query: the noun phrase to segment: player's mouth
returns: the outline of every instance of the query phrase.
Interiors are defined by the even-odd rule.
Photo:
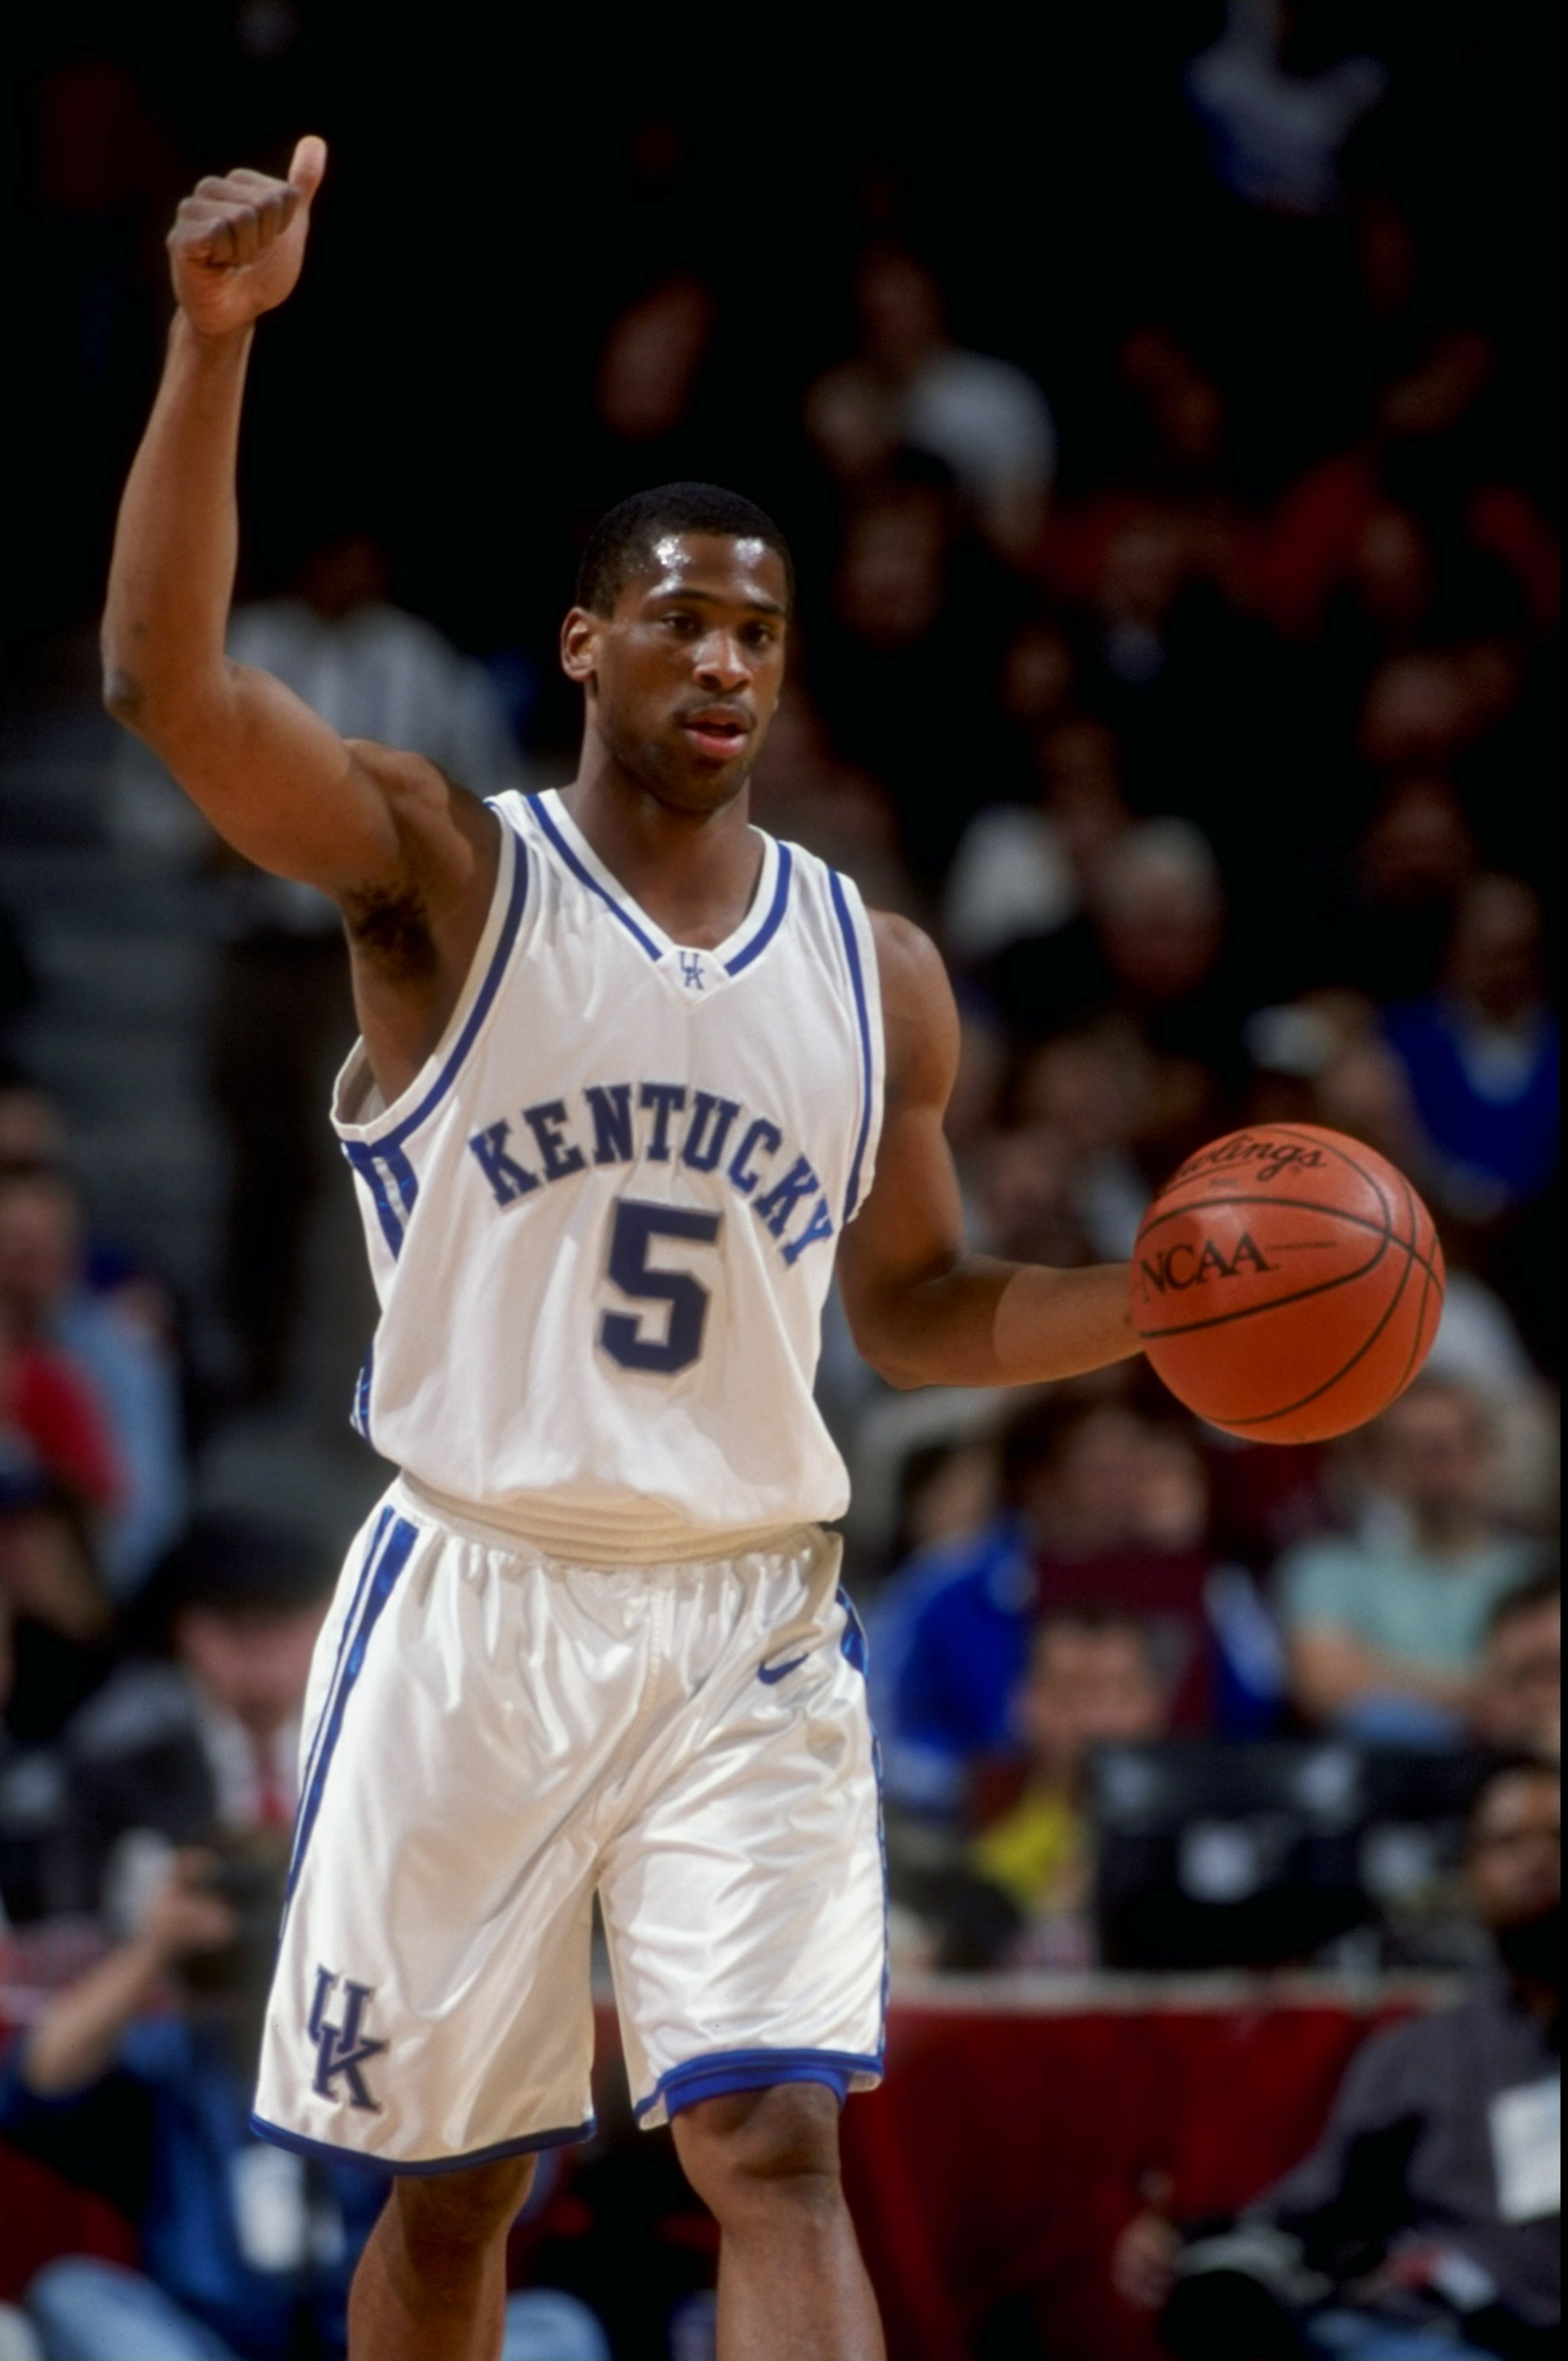
[[[707,759],[721,762],[731,760],[746,743],[753,725],[749,714],[726,706],[703,707],[680,717],[680,728],[693,747]]]

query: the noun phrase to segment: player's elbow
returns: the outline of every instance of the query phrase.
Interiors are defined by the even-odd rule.
[[[193,680],[189,674],[166,677],[160,667],[129,664],[106,633],[103,653],[101,701],[111,717],[157,752],[172,766],[178,752],[211,736],[223,717],[223,708],[207,683]]]
[[[861,1310],[850,1313],[850,1334],[860,1358],[888,1385],[899,1390],[914,1389],[934,1381],[915,1337],[905,1333],[898,1322]]]
[[[141,685],[136,677],[106,657],[103,672],[102,697],[104,708],[112,718],[128,729],[136,731],[140,727],[145,705],[145,697]]]

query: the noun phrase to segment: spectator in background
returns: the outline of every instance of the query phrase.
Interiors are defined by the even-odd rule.
[[[888,241],[868,248],[857,268],[853,291],[859,334],[856,357],[819,377],[806,392],[804,415],[807,434],[832,476],[843,485],[863,483],[883,472],[899,445],[931,454],[950,470],[988,542],[1005,559],[1018,558],[1032,547],[1041,530],[1056,470],[1057,437],[1049,408],[1035,380],[1011,364],[960,348],[950,339],[942,291],[932,273],[910,252]]]
[[[1521,879],[1488,874],[1472,880],[1459,897],[1443,971],[1436,993],[1390,1012],[1387,1036],[1406,1071],[1416,1111],[1430,1143],[1438,1201],[1462,1219],[1484,1224],[1525,1205],[1547,1186],[1558,1164],[1559,1028],[1546,993],[1541,905],[1534,890]]]
[[[711,287],[691,271],[665,272],[613,320],[600,350],[594,382],[594,412],[604,431],[618,442],[644,446],[667,443],[688,421],[718,324],[719,304]],[[648,480],[683,472],[674,463],[655,471],[658,454],[648,453]]]
[[[29,1746],[52,1741],[74,1709],[104,1680],[113,1662],[112,1614],[81,1507],[35,1468],[0,1458],[0,1592],[5,1598],[15,1678],[3,1714],[11,1737]]]
[[[1476,864],[1477,850],[1473,830],[1453,781],[1445,773],[1421,770],[1394,775],[1382,786],[1376,805],[1354,850],[1343,884],[1329,911],[1333,979],[1384,1003],[1412,1000],[1431,990],[1451,927],[1455,900]]]
[[[1225,1004],[1217,976],[1225,939],[1226,906],[1223,877],[1207,840],[1189,821],[1168,818],[1104,829],[1092,854],[1088,912],[1081,921],[1010,947],[990,972],[1002,1008],[1023,1033],[1038,1038],[1071,1020],[1105,1009],[1124,1013],[1152,1047],[1174,1058],[1228,1066],[1234,1060],[1234,1011]]]
[[[103,1566],[111,1589],[122,1598],[135,1592],[159,1553],[171,1542],[184,1514],[183,1437],[178,1369],[159,1290],[134,1286],[95,1291],[85,1283],[85,1229],[74,1187],[59,1170],[34,1168],[0,1180],[0,1317],[8,1317],[23,1344],[25,1385],[61,1390],[71,1369],[80,1372],[93,1406],[90,1421],[84,1401],[71,1424],[85,1435],[88,1423],[103,1427],[114,1476],[78,1455],[74,1473],[56,1460],[49,1463],[95,1512],[104,1513]]]
[[[342,532],[313,546],[301,564],[291,596],[239,606],[231,621],[228,652],[232,659],[278,675],[345,737],[376,739],[422,752],[473,794],[490,795],[519,783],[521,760],[498,693],[482,665],[455,649],[435,627],[390,601],[391,555],[373,534],[357,528]],[[309,906],[299,898],[311,890],[268,878],[265,888],[280,915],[284,894],[302,922],[320,927],[316,895]]]
[[[1145,1623],[1170,1704],[1173,1727],[1189,1732],[1212,1727],[1217,1703],[1215,1639],[1211,1621],[1210,1578],[1216,1567],[1208,1541],[1208,1485],[1197,1453],[1183,1429],[1157,1425],[1112,1400],[1061,1409],[1041,1435],[1042,1454],[1025,1499],[1036,1559],[1039,1612],[1111,1609]]]
[[[1367,1431],[1371,1486],[1355,1533],[1346,1538],[1322,1536],[1289,1551],[1277,1571],[1277,1593],[1288,1636],[1292,1693],[1305,1716],[1376,1743],[1448,1746],[1463,1743],[1475,1709],[1487,1618],[1499,1598],[1529,1577],[1536,1546],[1502,1530],[1489,1504],[1495,1444],[1486,1411],[1466,1387],[1423,1377]]]
[[[1131,1027],[1113,1023],[1059,1034],[1029,1054],[1020,1068],[1013,1093],[1020,1121],[1043,1125],[1072,1151],[1070,1202],[1092,1259],[1122,1261],[1130,1257],[1150,1191],[1133,1153],[1144,1132],[1151,1088],[1150,1061]]]
[[[1228,0],[1225,28],[1220,38],[1192,60],[1184,77],[1188,100],[1210,136],[1212,168],[1223,186],[1245,205],[1309,220],[1335,211],[1343,196],[1340,157],[1354,126],[1382,101],[1389,82],[1386,67],[1369,55],[1349,55],[1316,75],[1291,71],[1280,55],[1291,15],[1280,0]]]
[[[1138,2307],[1162,2311],[1165,2349],[1190,2361],[1245,2353],[1249,2361],[1305,2361],[1310,2353],[1348,2361],[1551,2361],[1560,2351],[1560,2087],[1561,1927],[1560,1787],[1556,1772],[1532,1766],[1499,1770],[1484,1785],[1470,1817],[1467,1877],[1472,1909],[1495,1943],[1498,1967],[1464,2003],[1373,2036],[1352,2061],[1324,2135],[1310,2156],[1234,2224],[1197,2225],[1186,2237],[1163,2215],[1146,2212],[1124,2231],[1113,2266],[1120,2290]]]
[[[65,1144],[64,1126],[56,1102],[21,1070],[0,1068],[0,1178],[58,1169],[63,1161]]]
[[[134,1657],[122,1665],[69,1728],[64,1741],[74,1843],[88,1900],[95,1903],[128,1861],[133,1877],[149,1835],[166,1848],[211,1839],[214,1832],[287,1834],[296,1812],[302,1710],[313,1653],[330,1598],[334,1568],[311,1535],[250,1517],[211,1513],[199,1520],[154,1579],[168,1617],[172,1662]]]
[[[896,807],[905,855],[923,885],[939,883],[968,819],[983,798],[995,765],[1009,751],[1006,726],[993,707],[998,654],[1024,595],[960,531],[961,516],[950,473],[940,461],[904,452],[894,474],[868,488],[850,511],[829,586],[829,611],[813,645],[813,684],[838,742],[850,758],[885,784]]]
[[[889,1799],[913,1811],[952,1817],[970,1765],[1015,1743],[1014,1711],[1036,1616],[1113,1610],[1146,1627],[1178,1729],[1209,1728],[1217,1697],[1205,1484],[1198,1455],[1180,1430],[1159,1430],[1113,1399],[1069,1392],[1037,1398],[1016,1414],[1002,1438],[1000,1508],[993,1521],[972,1538],[932,1551],[894,1576],[875,1604],[872,1633],[873,1702],[884,1748]]]
[[[147,2125],[140,2226],[144,2272],[69,2255],[45,2266],[25,2298],[50,2354],[69,2354],[74,2361],[123,2361],[129,2353],[158,2353],[160,2361],[284,2361],[306,2336],[323,2357],[345,2351],[345,2293],[358,2253],[384,2199],[385,2180],[354,2165],[302,2159],[258,2142],[247,2125],[287,1846],[285,1839],[267,1848],[180,1855],[134,1933],[49,2003],[28,2033],[13,2041],[0,2073],[0,2128],[18,2145],[48,2155],[115,2079],[140,2094]],[[136,2178],[132,2158],[98,2156],[99,2174],[117,2164],[121,2181]]]
[[[1475,1723],[1479,1736],[1489,1745],[1555,1763],[1561,1759],[1561,1587],[1558,1575],[1543,1575],[1500,1598],[1491,1612],[1476,1698]]]
[[[1092,895],[1107,849],[1133,824],[1122,787],[1118,743],[1108,725],[1088,715],[1042,721],[1030,741],[1036,797],[1031,804],[992,803],[969,824],[958,850],[941,907],[945,948],[962,965],[979,965],[1019,942],[1054,936],[1079,914]]]
[[[1014,1710],[1020,1745],[1013,1756],[979,1767],[971,1784],[970,1812],[980,1828],[966,1855],[971,1872],[1006,1900],[1015,1914],[1015,1933],[1006,1950],[1011,1965],[1082,1969],[1094,1963],[1090,1905],[1093,1866],[1091,1828],[1083,1808],[1082,1784],[1090,1753],[1100,1743],[1142,1743],[1165,1734],[1168,1702],[1149,1631],[1135,1619],[1086,1607],[1046,1613],[1034,1631],[1025,1675]]]

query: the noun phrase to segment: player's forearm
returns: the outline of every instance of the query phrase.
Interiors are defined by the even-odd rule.
[[[84,2089],[108,2070],[128,2023],[146,2004],[163,1971],[162,1954],[143,1939],[126,1943],[106,1956],[52,2002],[28,2037],[21,2060],[21,2079],[35,2096],[52,2097]]]
[[[222,336],[201,336],[177,313],[158,398],[127,481],[117,522],[103,631],[105,700],[118,719],[160,746],[198,726],[224,699],[226,680],[224,643],[237,556],[238,527],[235,477],[243,393],[252,331],[248,327]]]
[[[1060,1270],[969,1255],[948,1270],[899,1290],[857,1324],[857,1340],[881,1373],[895,1385],[910,1388],[931,1384],[996,1386],[1047,1382],[1077,1376],[1126,1358],[1142,1347],[1131,1323],[1125,1267],[1118,1264]]]

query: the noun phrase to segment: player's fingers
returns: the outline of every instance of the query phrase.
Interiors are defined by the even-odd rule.
[[[242,266],[254,260],[262,245],[262,227],[258,208],[253,203],[235,207],[229,216],[235,262]]]
[[[288,177],[291,184],[308,203],[313,199],[323,178],[327,160],[327,149],[325,141],[317,135],[307,135],[299,140],[294,150]]]
[[[236,172],[224,175],[207,175],[198,181],[194,194],[204,201],[225,204],[255,203],[259,191],[280,184],[263,175]]]
[[[204,199],[186,199],[181,202],[169,244],[191,258],[230,266],[237,259],[234,216],[248,209],[222,204]]]

